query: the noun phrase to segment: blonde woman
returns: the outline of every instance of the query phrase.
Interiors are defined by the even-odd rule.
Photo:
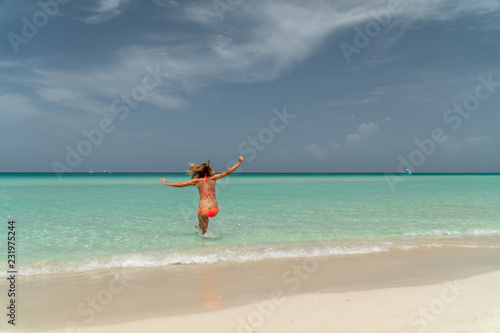
[[[241,155],[238,162],[233,166],[224,172],[216,174],[209,164],[210,160],[206,163],[200,165],[190,164],[188,171],[191,176],[191,181],[172,183],[168,183],[164,178],[160,178],[164,185],[175,187],[197,186],[199,191],[200,197],[198,212],[199,227],[202,231],[203,235],[205,235],[207,231],[209,219],[214,217],[217,215],[219,207],[215,196],[215,182],[220,179],[230,174],[240,166],[243,160]]]

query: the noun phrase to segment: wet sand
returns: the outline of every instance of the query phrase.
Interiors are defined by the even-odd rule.
[[[4,320],[0,324],[1,331],[32,332],[50,331],[65,332],[304,332],[482,332],[500,333],[500,248],[448,248],[401,250],[368,254],[296,259],[281,259],[242,263],[221,263],[210,265],[177,265],[158,268],[138,269],[123,269],[59,275],[33,276],[18,276],[17,316],[15,329]],[[0,288],[5,291],[6,283],[2,282]]]

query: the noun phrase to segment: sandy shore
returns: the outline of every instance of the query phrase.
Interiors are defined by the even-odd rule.
[[[45,331],[64,332],[301,332],[477,332],[500,333],[500,249],[448,248],[424,248],[410,251],[395,250],[390,252],[322,258],[269,260],[245,264],[223,263],[212,265],[181,265],[150,269],[133,269],[52,276],[18,277],[17,317],[15,329],[4,320],[0,323],[0,331],[33,332]],[[2,282],[2,291],[6,285]]]
[[[94,327],[82,330],[81,332],[213,332],[263,332],[275,333],[284,332],[364,332],[451,332],[477,332],[500,333],[500,273],[496,272],[460,280],[426,286],[393,288],[341,293],[329,293],[317,292],[290,296],[274,295],[269,300],[256,302],[250,305],[235,307],[218,311],[156,318],[115,325]]]

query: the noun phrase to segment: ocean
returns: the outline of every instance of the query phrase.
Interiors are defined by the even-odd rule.
[[[376,174],[234,174],[216,182],[216,195],[220,207],[219,214],[210,220],[208,237],[203,237],[196,228],[199,197],[196,187],[175,188],[164,186],[159,179],[163,176],[169,182],[188,181],[187,174],[139,174],[95,173],[90,174],[0,174],[0,214],[2,230],[0,258],[7,263],[7,243],[8,221],[15,221],[16,242],[16,263],[19,275],[53,274],[134,267],[159,267],[168,265],[255,261],[273,258],[294,258],[333,255],[350,255],[393,250],[410,250],[417,247],[500,247],[500,174],[424,174],[402,175]]]

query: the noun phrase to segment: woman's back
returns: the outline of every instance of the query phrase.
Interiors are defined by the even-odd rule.
[[[208,178],[202,179],[197,183],[197,188],[198,186],[200,196],[205,193],[214,193],[215,195],[215,182],[217,182],[209,177]]]

